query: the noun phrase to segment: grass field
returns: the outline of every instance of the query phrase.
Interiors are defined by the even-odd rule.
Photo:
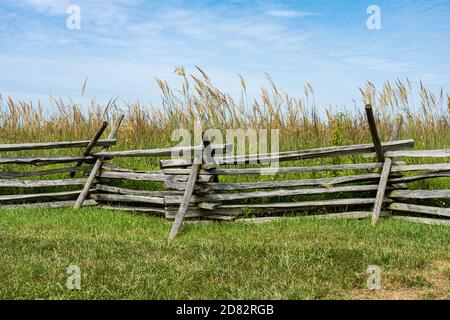
[[[384,221],[374,228],[368,221],[314,221],[303,218],[260,225],[242,223],[184,224],[185,232],[171,244],[166,241],[170,223],[158,218],[86,208],[80,211],[66,210],[1,210],[0,229],[0,299],[268,299],[450,299],[450,228],[446,227],[420,225],[392,220]],[[81,291],[71,291],[66,288],[66,269],[71,263],[81,268]],[[375,265],[381,268],[381,290],[371,291],[366,289],[368,265]]]
[[[260,225],[237,223],[207,224],[184,224],[185,232],[172,243],[166,242],[171,223],[161,218],[84,208],[80,212],[69,209],[36,209],[0,210],[0,299],[283,299],[450,299],[450,227],[420,225],[392,220],[383,221],[373,228],[368,221],[314,221],[303,218]],[[202,70],[192,77],[187,76],[182,67],[175,71],[181,78],[182,86],[180,90],[171,89],[163,80],[157,80],[162,92],[161,106],[146,106],[139,103],[120,103],[113,100],[106,106],[92,102],[86,111],[80,102],[53,99],[51,113],[41,104],[0,98],[0,143],[82,140],[89,139],[100,125],[105,114],[111,123],[120,111],[126,115],[114,150],[122,150],[167,147],[177,144],[170,139],[174,129],[183,128],[192,129],[193,122],[200,121],[205,128],[274,128],[280,130],[280,150],[284,151],[372,142],[361,103],[354,110],[330,108],[320,114],[310,85],[305,86],[303,96],[294,98],[278,89],[269,76],[269,89],[262,89],[260,97],[253,100],[247,97],[245,80],[241,77],[242,97],[236,100],[212,85],[211,80]],[[450,148],[450,98],[445,92],[432,93],[421,85],[417,92],[408,80],[404,82],[386,83],[379,91],[370,82],[363,90],[363,99],[373,104],[382,141],[388,139],[397,115],[403,115],[404,123],[399,139],[414,138],[416,149]],[[81,291],[71,291],[66,288],[66,268],[72,264],[79,266],[82,272]],[[135,159],[125,158],[115,163],[125,167],[152,170],[158,168],[157,159],[139,158]],[[382,269],[382,290],[370,291],[365,288],[370,264]],[[338,158],[290,162],[283,165],[312,165],[353,163],[362,161],[357,157]],[[1,157],[38,155],[44,156],[79,155],[81,150],[49,150],[44,152],[4,153]],[[409,187],[416,189],[449,189],[449,178],[417,182]],[[264,180],[281,179],[323,178],[350,172],[257,177]],[[160,189],[162,184],[130,182],[121,186],[140,189]],[[223,177],[222,182],[254,181],[254,176]],[[31,167],[0,166],[0,170],[36,170]],[[0,194],[20,193],[26,190],[2,188]],[[414,164],[424,159],[401,159]],[[448,206],[450,202],[440,201],[437,205]],[[42,178],[68,178],[63,175]],[[446,163],[450,159],[437,159]]]

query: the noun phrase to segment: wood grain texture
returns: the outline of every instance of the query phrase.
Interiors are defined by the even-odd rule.
[[[440,164],[427,164],[405,165],[394,165],[391,170],[393,172],[402,172],[423,171],[450,171],[450,163],[444,163]]]
[[[394,190],[389,193],[389,198],[414,199],[450,199],[450,190]]]
[[[81,191],[69,191],[65,192],[41,193],[32,194],[28,194],[6,195],[0,195],[0,202],[15,202],[22,201],[20,202],[29,201],[50,201],[54,200],[55,201],[70,200],[74,199],[79,195]],[[91,192],[95,192],[95,190],[91,190]]]
[[[101,126],[94,135],[90,142],[86,147],[82,155],[84,156],[88,156],[93,149],[97,144],[98,141],[108,125],[108,121],[104,121]],[[78,161],[74,167],[76,168],[81,167],[84,161],[80,160],[82,161]],[[75,171],[73,171],[69,173],[69,177],[72,178],[75,176]]]
[[[286,180],[262,182],[236,183],[205,183],[201,185],[207,189],[221,191],[237,191],[263,189],[284,188],[315,186],[329,187],[334,185],[358,183],[371,183],[379,181],[380,177],[380,174],[374,173],[372,174],[366,174],[347,176],[343,176],[332,178],[311,179],[293,180]]]
[[[4,165],[8,164],[29,165],[47,165],[65,163],[71,163],[81,161],[94,161],[96,158],[92,156],[61,156],[59,157],[18,157],[4,158],[0,158],[0,164]]]
[[[164,215],[165,213],[165,209],[161,208],[142,207],[132,206],[122,206],[124,205],[116,206],[100,204],[99,203],[98,208],[106,210],[122,211],[127,212],[135,212],[148,213],[160,215]]]
[[[100,152],[93,154],[97,157],[107,157],[111,158],[122,157],[145,157],[154,156],[158,157],[167,156],[174,156],[184,152],[188,152],[195,153],[195,151],[201,151],[204,147],[200,147],[177,147],[173,148],[151,149],[138,150],[118,151],[106,151]],[[228,150],[231,145],[221,144],[223,145],[211,145],[212,150],[224,152],[224,151]]]
[[[280,209],[284,210],[297,209],[311,208],[318,207],[333,207],[344,206],[367,205],[373,205],[375,201],[375,198],[353,198],[351,199],[322,200],[316,201],[288,202],[284,203],[270,203],[270,205],[266,204],[241,204],[219,205],[216,209],[238,209],[236,208],[244,209],[242,208],[251,209],[258,209],[264,211],[270,211],[273,209]],[[390,202],[386,198],[385,201]]]
[[[136,181],[149,181],[164,182],[168,180],[176,182],[185,182],[188,180],[188,176],[183,175],[175,176],[165,175],[164,173],[156,171],[153,173],[149,172],[145,173],[125,172],[122,172],[102,171],[99,176],[100,180],[103,179],[122,179]],[[198,182],[211,182],[214,176],[211,175],[198,175]]]
[[[83,204],[89,195],[89,192],[93,185],[96,178],[102,167],[105,157],[100,157],[102,158],[97,159],[95,163],[91,172],[90,173],[86,183],[77,200],[73,207],[78,210]],[[118,132],[120,126],[124,118],[122,113],[118,118],[110,133],[108,137],[110,139],[115,139]]]
[[[392,159],[390,158],[385,158],[385,162],[382,171],[375,202],[372,217],[372,224],[376,224],[380,217],[382,207],[385,196],[386,191],[390,172],[392,164]]]
[[[215,194],[200,196],[193,196],[190,201],[194,203],[203,202],[215,202],[230,201],[263,198],[280,197],[306,195],[317,195],[341,193],[356,192],[373,192],[378,190],[378,185],[366,185],[364,186],[350,186],[326,188],[302,189],[283,190],[263,191],[222,194]],[[166,204],[178,204],[182,202],[182,197],[178,196],[168,196],[164,197]],[[272,206],[272,204],[267,204],[267,206]]]
[[[189,176],[184,194],[180,200],[180,206],[169,234],[169,240],[172,240],[178,233],[181,227],[182,223],[184,219],[189,206],[190,201],[194,191],[194,187],[196,183],[201,167],[202,160],[198,159],[199,162],[195,162],[192,166],[192,171]],[[165,197],[164,199],[164,200],[168,197]]]
[[[58,187],[67,186],[84,185],[88,179],[73,179],[51,180],[24,180],[4,179],[0,179],[0,188],[29,188],[52,187]]]
[[[147,173],[122,172],[121,172],[104,171],[100,173],[99,178],[112,179],[123,179],[137,181],[158,181],[162,182],[167,180],[170,177],[161,172]]]
[[[227,217],[231,216],[235,217],[241,215],[243,211],[239,208],[235,209],[216,209],[213,211],[207,210],[197,207],[188,207],[184,218],[187,219],[199,218],[203,218],[213,216],[223,216]],[[170,220],[174,220],[178,212],[179,207],[166,207],[165,212],[165,218]]]
[[[450,172],[437,172],[435,173],[429,173],[421,175],[410,176],[397,178],[392,178],[391,177],[390,182],[395,183],[407,183],[412,182],[429,179],[438,178],[450,177]]]
[[[119,187],[97,184],[96,187],[97,190],[110,193],[120,194],[127,195],[131,195],[147,197],[159,197],[170,196],[181,195],[184,193],[177,191],[154,191],[140,190],[124,188]]]
[[[424,214],[435,215],[439,216],[450,217],[450,208],[433,207],[429,206],[416,205],[401,203],[393,202],[395,203],[390,204],[389,209],[395,211],[407,212]]]
[[[395,158],[396,157],[424,157],[439,158],[443,158],[450,157],[450,149],[443,149],[439,150],[410,150],[394,151],[390,151],[386,152],[386,156],[389,157]]]
[[[375,151],[374,144],[362,144],[360,145],[356,145],[337,147],[330,147],[300,151],[275,153],[271,154],[252,155],[225,157],[215,157],[215,161],[218,165],[229,164],[227,165],[238,164],[246,164],[251,163],[255,164],[260,163],[269,163],[274,160],[281,161],[286,161],[333,157],[349,155],[355,155],[373,152]],[[406,148],[410,148],[414,146],[414,140],[402,140],[404,141],[383,142],[382,147],[383,151],[403,149]],[[161,160],[160,162],[161,168],[168,168],[188,166],[192,165],[192,160],[188,159],[178,159],[176,160]]]
[[[16,209],[25,208],[29,209],[48,208],[56,208],[73,207],[73,206],[75,202],[74,200],[69,200],[65,201],[56,201],[48,202],[32,203],[28,203],[12,205],[1,205],[0,208],[3,209]],[[86,200],[84,204],[86,206],[96,206],[97,204],[98,203],[94,200]]]
[[[45,170],[22,172],[6,172],[4,171],[0,172],[0,178],[21,178],[34,177],[51,175],[63,173],[76,172],[82,171],[85,172],[89,172],[91,171],[93,167],[91,166],[84,166],[79,168],[69,167],[55,169]]]
[[[278,174],[301,173],[315,172],[326,171],[339,171],[362,170],[370,170],[383,167],[383,163],[364,163],[362,164],[353,164],[331,165],[316,166],[294,167],[280,167],[275,170],[272,168],[253,168],[231,169],[215,169],[208,171],[209,174],[218,175],[258,175],[262,174],[266,175],[271,174]],[[165,169],[164,172],[171,175],[174,174],[184,175],[187,174],[189,169]]]
[[[381,142],[380,136],[379,136],[373,111],[372,106],[369,104],[365,106],[365,109],[370,132],[378,162],[384,162],[385,160],[385,156],[383,148]]]
[[[420,217],[400,216],[393,216],[392,218],[397,220],[401,220],[416,223],[420,223],[430,225],[437,225],[450,226],[450,219],[446,219],[426,218]]]
[[[160,197],[137,196],[133,195],[111,194],[107,194],[100,193],[96,194],[92,194],[90,197],[98,202],[108,202],[141,203],[146,203],[164,205],[164,198]]]
[[[91,141],[87,140],[85,141],[61,142],[50,142],[34,143],[12,144],[0,144],[0,152],[20,151],[31,150],[46,150],[51,149],[74,148],[80,148],[87,147]],[[100,140],[96,142],[95,146],[106,147],[112,146],[116,144],[116,139],[107,139],[105,140]]]

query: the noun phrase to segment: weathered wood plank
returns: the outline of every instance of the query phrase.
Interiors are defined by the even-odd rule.
[[[393,219],[402,220],[410,222],[426,224],[431,225],[439,225],[450,226],[450,220],[448,219],[444,219],[426,218],[420,217],[400,216],[392,216]]]
[[[52,142],[34,143],[12,144],[0,144],[0,152],[20,151],[29,150],[46,150],[50,149],[73,148],[78,148],[87,147],[91,141],[87,140],[85,141],[61,142]],[[107,147],[112,146],[116,144],[116,139],[107,139],[105,140],[101,140],[97,141],[96,146]]]
[[[133,195],[110,194],[94,194],[90,197],[98,202],[100,201],[107,202],[120,202],[143,203],[147,203],[164,205],[164,198],[160,197],[137,196]]]
[[[407,165],[394,165],[391,170],[391,172],[395,173],[402,172],[423,171],[450,171],[450,163],[445,163],[443,164],[429,164]]]
[[[215,194],[199,196],[193,196],[190,201],[194,203],[203,202],[213,202],[230,201],[250,199],[291,196],[308,195],[316,195],[340,193],[355,192],[362,192],[377,191],[379,185],[365,185],[363,186],[350,186],[326,188],[302,189],[279,190],[236,193],[222,194]],[[167,204],[178,204],[182,201],[182,197],[178,196],[168,196],[164,198]]]
[[[177,147],[173,148],[151,149],[140,150],[118,151],[106,151],[95,153],[93,154],[97,157],[108,157],[112,158],[123,157],[132,157],[165,156],[170,156],[184,152],[190,152],[194,153],[199,150],[203,150],[203,147],[198,146],[190,147]],[[211,148],[216,151],[220,151],[222,152],[228,150],[231,145],[227,145],[221,144],[223,145],[212,145]]]
[[[386,156],[389,157],[395,158],[396,157],[422,157],[441,158],[450,157],[450,149],[442,149],[440,150],[410,150],[394,151],[390,151],[386,152]]]
[[[412,199],[450,199],[450,190],[394,190],[389,193],[389,197],[391,198]]]
[[[450,208],[433,207],[429,206],[416,205],[401,203],[393,202],[395,203],[390,204],[389,209],[395,211],[408,212],[424,214],[436,215],[439,216],[450,217]]]
[[[198,183],[205,183],[212,182],[214,176],[212,175],[198,175],[197,180]],[[168,180],[166,181],[172,180],[174,181],[185,182],[187,181],[189,176],[185,176],[182,175],[178,176],[169,176]]]
[[[376,224],[380,217],[382,207],[384,198],[385,198],[385,194],[392,164],[392,159],[390,158],[385,158],[385,162],[383,167],[379,184],[373,211],[372,220],[372,224]]]
[[[274,160],[283,161],[301,160],[318,158],[322,158],[369,153],[375,151],[373,144],[363,144],[359,145],[336,147],[331,147],[307,150],[290,152],[284,152],[269,154],[222,157],[215,157],[215,162],[219,165],[227,164],[230,165],[234,164],[263,163],[269,163]],[[406,148],[410,148],[414,146],[414,140],[402,140],[404,141],[383,142],[382,147],[383,151],[403,149]],[[188,166],[192,164],[192,160],[188,159],[177,159],[175,160],[161,160],[160,164],[162,168],[168,168]]]
[[[98,141],[108,125],[108,121],[104,121],[99,129],[95,134],[88,145],[86,147],[82,155],[83,156],[88,156],[93,149],[97,144]],[[74,167],[77,168],[81,167],[84,161],[80,160],[82,161],[78,161]],[[75,176],[75,172],[70,172],[68,177],[72,178]]]
[[[366,164],[355,164],[333,165],[314,166],[296,167],[289,167],[269,168],[265,167],[255,168],[226,169],[221,169],[201,170],[200,173],[203,174],[226,175],[260,175],[277,174],[300,173],[306,173],[320,171],[336,171],[359,170],[369,170],[375,168],[381,168],[383,163],[368,163]],[[189,175],[190,169],[177,168],[173,169],[163,169],[164,173],[170,175]]]
[[[66,192],[43,193],[31,194],[5,195],[0,195],[0,202],[19,201],[49,201],[53,200],[58,201],[75,199],[80,193],[80,191],[68,191]],[[91,192],[95,192],[95,190],[91,190]]]
[[[101,178],[112,179],[122,179],[138,181],[158,181],[162,182],[167,180],[170,177],[162,173],[157,172],[153,173],[145,173],[123,172],[119,172],[105,171],[100,173],[99,177]]]
[[[438,178],[450,177],[450,172],[437,172],[435,173],[429,173],[421,175],[403,177],[390,179],[390,182],[395,183],[408,183],[423,180],[429,179]]]
[[[344,219],[357,219],[357,220],[361,219],[365,219],[371,216],[372,214],[371,212],[365,211],[356,211],[354,212],[348,212],[338,213],[324,214],[307,216],[306,218],[311,219],[323,220]]]
[[[71,186],[80,185],[84,185],[88,179],[73,179],[51,180],[22,180],[4,179],[0,179],[0,188],[29,188],[52,187]]]
[[[7,164],[33,165],[46,165],[64,163],[68,163],[77,162],[82,160],[86,162],[89,161],[94,161],[96,158],[92,156],[63,156],[59,157],[18,157],[4,158],[0,158],[0,164],[4,165]]]
[[[332,165],[315,166],[295,167],[283,167],[277,168],[275,173],[279,174],[300,173],[304,173],[326,171],[341,171],[364,170],[370,170],[383,167],[383,163],[364,163],[362,164],[354,164]],[[242,169],[214,169],[209,171],[208,170],[209,174],[218,175],[258,175],[263,174],[265,175],[274,173],[274,168],[244,168]],[[167,169],[163,171],[170,175],[175,174],[182,175],[186,174],[188,169]]]
[[[56,208],[71,207],[74,205],[75,201],[71,200],[73,201],[67,200],[69,201],[54,201],[50,202],[32,203],[28,203],[12,205],[0,205],[0,209],[11,209],[28,208],[32,209],[37,208]],[[98,203],[94,200],[86,200],[84,205],[87,206],[94,206]]]
[[[212,203],[202,202],[198,204],[198,207],[202,209],[209,210],[213,210],[221,203]]]
[[[149,181],[164,182],[168,180],[179,182],[185,182],[188,180],[188,176],[181,175],[177,176],[166,175],[163,173],[156,172],[154,173],[147,172],[149,173],[122,172],[105,171],[100,173],[99,178],[104,179],[123,179],[135,181]],[[200,182],[211,182],[213,178],[213,175],[199,175],[198,180]]]
[[[90,190],[96,178],[102,167],[105,157],[102,157],[97,159],[84,187],[79,196],[74,206],[75,209],[79,209],[83,204],[89,194],[89,190]],[[123,120],[124,116],[122,113],[117,120],[110,133],[108,138],[115,139],[118,132],[120,126]]]
[[[198,187],[205,190],[228,191],[233,191],[254,190],[261,189],[284,188],[296,187],[313,186],[322,186],[326,187],[343,184],[362,183],[360,182],[372,183],[375,181],[379,181],[380,177],[380,173],[374,173],[370,174],[366,174],[347,176],[343,176],[331,178],[312,179],[294,180],[286,180],[262,182],[236,183],[205,183]],[[170,189],[180,190],[184,190],[186,184],[182,182],[167,181],[165,186]]]
[[[116,206],[104,205],[100,204],[99,206],[98,204],[98,208],[108,210],[122,211],[129,212],[134,212],[151,213],[155,214],[164,215],[165,213],[165,209],[161,208],[140,207],[126,206]]]
[[[193,194],[194,189],[201,166],[202,162],[202,158],[198,158],[197,161],[194,161],[191,174],[190,174],[187,182],[186,189],[183,196],[180,200],[180,207],[178,211],[171,229],[169,236],[169,240],[172,240],[178,233],[184,219],[189,206],[190,201]]]
[[[307,219],[323,220],[346,219],[358,219],[358,220],[367,218],[371,216],[372,212],[362,211],[357,211],[353,212],[337,213],[318,215],[300,216]],[[252,218],[236,219],[235,222],[253,223],[260,224],[273,222],[284,221],[288,221],[298,219],[298,217],[279,216],[281,217],[262,217]]]
[[[47,170],[34,171],[24,172],[6,172],[4,171],[0,172],[0,178],[20,178],[33,177],[50,175],[73,172],[84,171],[84,172],[92,170],[92,166],[84,166],[79,168],[69,167],[55,169]]]
[[[203,142],[201,154],[196,154],[192,166],[192,171],[189,176],[184,194],[181,200],[181,204],[177,213],[169,235],[169,240],[172,240],[178,233],[188,210],[190,201],[193,194],[196,183],[198,179],[199,173],[203,164],[212,165],[216,165],[212,157],[215,152],[212,147],[208,137],[204,132],[202,138]],[[217,181],[214,176],[213,178],[216,183]],[[207,153],[205,156],[205,150]]]
[[[220,205],[216,209],[244,209],[257,209],[263,211],[271,211],[275,209],[288,210],[295,209],[299,209],[321,207],[327,207],[350,206],[370,205],[374,204],[375,198],[356,198],[352,199],[343,199],[329,200],[313,201],[295,202],[281,203],[259,204],[242,204]],[[389,199],[384,200],[389,202]]]
[[[297,219],[297,217],[275,216],[277,217],[265,217],[247,218],[243,218],[234,220],[234,222],[241,223],[263,224],[274,222],[285,221],[291,221]]]
[[[147,197],[160,197],[169,196],[180,195],[184,194],[182,192],[174,191],[154,191],[140,190],[124,188],[99,184],[97,184],[96,187],[97,190],[105,192],[112,193],[127,195],[131,195]]]
[[[198,207],[188,207],[185,215],[185,219],[199,218],[203,218],[213,216],[223,216],[227,217],[232,216],[238,216],[242,214],[242,210],[240,208],[234,209],[215,209],[214,211],[206,210],[202,209]],[[165,218],[170,220],[174,220],[178,212],[179,207],[167,207],[165,211]]]
[[[378,162],[383,162],[385,161],[385,157],[384,152],[378,132],[375,119],[373,112],[372,106],[368,103],[365,107],[366,114],[370,132]]]
[[[186,188],[186,182],[180,181],[174,181],[171,179],[166,180],[164,183],[165,188],[171,191],[184,191]],[[211,189],[204,186],[207,183],[200,183],[200,180],[194,187],[195,194],[203,194],[208,193],[212,191]]]

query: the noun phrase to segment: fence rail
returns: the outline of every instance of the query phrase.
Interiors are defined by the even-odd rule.
[[[135,211],[175,220],[169,238],[176,236],[184,219],[201,219],[225,221],[243,221],[266,222],[280,219],[284,216],[305,215],[319,219],[361,219],[371,217],[374,224],[382,217],[389,217],[420,223],[450,225],[450,210],[443,201],[450,199],[450,190],[410,190],[408,184],[423,180],[450,177],[450,164],[441,159],[450,158],[450,149],[434,150],[409,150],[415,145],[413,140],[396,141],[401,122],[397,120],[389,142],[380,142],[370,105],[366,109],[373,144],[365,144],[243,156],[229,156],[232,144],[211,145],[205,136],[203,146],[136,150],[112,151],[107,149],[116,144],[116,136],[123,117],[119,117],[107,139],[99,140],[108,124],[104,122],[91,140],[82,141],[15,144],[0,144],[0,152],[77,148],[84,148],[79,155],[46,157],[7,157],[1,156],[0,190],[21,190],[14,194],[0,196],[0,203],[3,208],[34,207],[54,208],[68,206],[95,206],[109,210]],[[114,158],[131,157],[146,157],[165,158],[176,154],[192,156],[179,159],[160,159],[160,169],[151,171],[134,170],[116,166],[111,162]],[[364,155],[354,158],[358,163],[270,167],[264,166],[277,162],[298,161]],[[165,190],[149,190],[144,184],[138,190],[114,185],[116,180],[131,181],[137,186],[141,182],[160,182]],[[67,166],[29,171],[5,170],[8,165],[27,165],[46,166],[55,164]],[[246,176],[247,182],[225,182],[221,179],[231,176]],[[68,178],[46,179],[36,177],[59,175],[68,173]],[[424,163],[408,164],[408,158],[425,159]],[[334,177],[314,176],[324,172],[332,172]],[[440,206],[421,203],[426,200],[445,204]],[[273,175],[269,181],[261,181],[260,176]],[[75,178],[75,173],[82,173],[84,177]],[[62,189],[78,187],[84,187],[80,190]],[[242,219],[249,215],[257,216],[251,219]],[[313,178],[303,178],[308,172]],[[213,157],[205,157],[206,150]],[[368,160],[375,158],[375,162],[363,162]],[[430,160],[442,163],[426,163]],[[104,150],[93,151],[96,147]],[[290,175],[284,180],[283,175]]]

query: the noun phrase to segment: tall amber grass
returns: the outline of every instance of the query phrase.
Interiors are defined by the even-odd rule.
[[[376,111],[380,133],[384,140],[388,138],[397,114],[403,115],[404,123],[400,138],[415,138],[417,148],[439,148],[450,147],[450,97],[443,91],[434,94],[421,84],[415,91],[410,81],[386,82],[382,88],[376,88],[371,82],[361,89],[361,97],[357,99],[352,109],[335,109],[327,108],[321,112],[316,104],[313,87],[309,84],[305,86],[300,98],[295,98],[279,89],[273,79],[268,76],[268,86],[261,89],[260,97],[248,97],[247,86],[244,78],[240,76],[241,96],[237,99],[215,87],[206,73],[198,67],[198,74],[187,75],[183,67],[179,67],[174,71],[182,80],[181,88],[172,89],[165,80],[156,79],[162,94],[160,104],[156,106],[147,106],[140,103],[124,104],[112,100],[106,105],[101,105],[92,100],[87,108],[72,100],[52,99],[52,113],[48,114],[48,107],[39,102],[37,104],[0,97],[0,143],[39,141],[55,141],[79,139],[88,139],[99,126],[105,116],[112,123],[119,112],[124,112],[125,118],[118,138],[118,148],[152,148],[169,146],[172,130],[178,128],[192,128],[194,121],[202,121],[204,128],[280,128],[280,145],[282,150],[290,150],[335,145],[369,142],[370,138],[364,113],[364,101],[371,101]]]

